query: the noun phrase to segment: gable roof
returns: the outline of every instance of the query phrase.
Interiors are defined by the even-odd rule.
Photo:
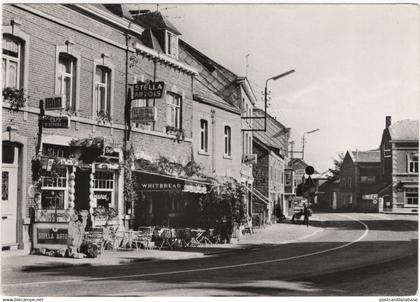
[[[379,150],[361,151],[355,150],[357,151],[350,151],[348,152],[353,162],[360,162],[379,163],[380,161],[380,152]]]
[[[407,119],[403,120],[400,120],[393,124],[388,128],[391,138],[391,140],[403,140],[418,141],[419,139],[419,125],[418,120],[412,120]]]
[[[195,81],[193,81],[194,89],[193,99],[200,102],[215,106],[219,108],[239,115],[241,114],[240,110],[236,107],[227,102],[217,95],[210,90],[205,84],[200,81],[200,77],[197,77]]]
[[[276,150],[279,154],[283,156],[287,156],[288,136],[289,128],[287,128],[267,113],[267,124],[266,131],[254,131],[252,136],[259,139],[262,143],[271,148]],[[264,119],[253,119],[253,129],[264,129]],[[259,117],[264,117],[264,111],[254,107],[254,116]]]
[[[159,12],[158,11],[154,11],[154,12],[147,13],[140,15],[136,15],[134,18],[136,22],[140,25],[146,27],[144,28],[148,28],[160,30],[168,30],[173,33],[177,35],[181,35],[181,34],[175,26],[164,16]]]
[[[300,169],[304,169],[308,166],[310,165],[305,162],[305,161],[299,158],[294,158],[289,161],[289,165],[293,170]],[[318,173],[315,169],[314,174],[318,174]]]

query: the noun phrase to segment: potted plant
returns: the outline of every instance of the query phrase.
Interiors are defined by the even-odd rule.
[[[93,216],[95,219],[105,221],[105,226],[108,226],[109,222],[113,220],[114,218],[118,216],[118,214],[117,210],[111,207],[107,208],[103,206],[99,206],[94,209]]]

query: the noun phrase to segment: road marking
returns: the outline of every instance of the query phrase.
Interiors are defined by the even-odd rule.
[[[353,217],[342,214],[335,214],[337,215],[346,217],[359,223],[363,225],[364,229],[364,233],[358,238],[352,241],[342,245],[336,247],[323,250],[306,254],[278,259],[267,260],[255,262],[220,266],[206,268],[190,269],[174,271],[165,272],[151,273],[128,275],[92,278],[78,279],[71,279],[51,281],[43,281],[22,283],[6,284],[2,284],[2,286],[14,287],[17,286],[26,286],[48,284],[67,283],[71,283],[91,281],[113,280],[118,279],[125,279],[142,277],[157,276],[172,275],[186,273],[209,271],[241,267],[253,266],[257,265],[280,262],[288,261],[326,253],[337,250],[345,248],[358,242],[362,240],[367,236],[369,229],[367,225],[363,222]]]

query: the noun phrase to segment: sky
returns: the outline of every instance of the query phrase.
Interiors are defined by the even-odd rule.
[[[291,129],[291,140],[295,141],[294,151],[302,150],[302,133],[320,128],[318,132],[306,135],[305,160],[321,173],[331,167],[337,154],[349,150],[369,150],[378,148],[385,125],[385,116],[390,115],[393,122],[403,119],[418,119],[419,82],[419,14],[417,6],[400,4],[376,5],[359,5],[237,4],[233,5],[181,4],[159,5],[159,9],[182,33],[181,38],[239,76],[247,75],[259,100],[258,106],[263,107],[263,92],[266,79],[292,69],[295,73],[268,83],[271,96],[269,113]],[[141,8],[156,9],[156,5],[145,6]],[[248,69],[246,58],[248,53]]]

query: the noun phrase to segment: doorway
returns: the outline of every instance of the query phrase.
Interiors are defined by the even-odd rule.
[[[90,206],[89,204],[90,186],[90,170],[85,170],[77,169],[75,175],[76,175],[75,180],[75,207],[78,211],[85,210],[89,210]]]
[[[2,172],[1,176],[2,188],[1,213],[1,245],[9,245],[17,243],[17,215],[18,193],[18,174],[19,166],[18,162],[19,158],[19,150],[17,146],[3,142],[2,151]]]

